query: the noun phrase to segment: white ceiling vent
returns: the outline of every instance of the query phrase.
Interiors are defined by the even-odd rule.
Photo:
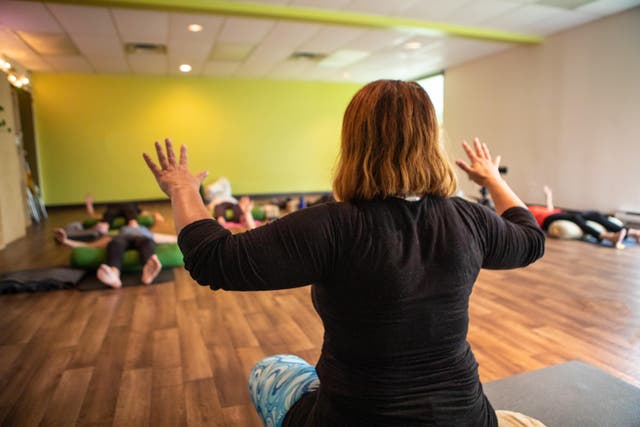
[[[126,53],[131,54],[166,54],[167,50],[166,46],[162,44],[146,43],[127,43],[125,46]]]

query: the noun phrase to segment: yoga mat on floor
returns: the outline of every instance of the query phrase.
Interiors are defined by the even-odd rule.
[[[74,288],[77,284],[87,272],[83,269],[63,268],[48,268],[44,269],[35,269],[6,273],[0,275],[0,294],[28,292],[36,292]]]
[[[110,290],[112,288],[104,284],[98,280],[94,272],[89,272],[78,285],[76,288],[82,291],[103,290]],[[124,287],[141,286],[146,286],[141,282],[140,273],[126,273],[122,274],[121,279]],[[173,268],[166,268],[161,271],[152,283],[153,285],[170,282],[174,280],[174,275]]]
[[[494,409],[516,411],[538,419],[549,427],[640,427],[640,389],[607,373],[600,369],[581,361],[571,361],[565,363],[509,377],[483,384],[484,390]]]

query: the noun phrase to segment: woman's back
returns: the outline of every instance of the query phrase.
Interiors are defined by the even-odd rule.
[[[527,264],[539,256],[541,236],[530,215],[522,207],[506,213],[525,227],[508,223],[486,209],[459,199],[426,197],[416,203],[394,198],[378,201],[334,205],[329,207],[335,224],[339,226],[345,244],[333,274],[313,287],[314,304],[324,322],[325,338],[322,354],[317,366],[321,388],[290,411],[291,420],[295,420],[298,412],[305,416],[288,425],[301,425],[303,418],[311,425],[326,425],[350,419],[363,425],[423,425],[441,420],[458,420],[456,425],[494,425],[495,416],[482,393],[477,373],[477,364],[466,341],[468,322],[468,303],[473,284],[485,260],[495,267]],[[508,259],[496,260],[486,236],[506,230],[512,239],[522,239]],[[316,412],[305,408],[312,402],[317,405]]]

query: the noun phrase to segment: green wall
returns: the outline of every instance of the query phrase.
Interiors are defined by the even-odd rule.
[[[141,157],[141,152],[153,150],[153,141],[170,137],[177,144],[185,143],[189,148],[190,165],[193,171],[209,170],[210,176],[205,182],[210,182],[221,176],[229,177],[235,194],[285,192],[326,191],[330,189],[332,170],[337,156],[342,115],[349,100],[360,86],[355,84],[178,77],[59,74],[37,73],[32,79],[34,110],[42,184],[45,202],[50,205],[80,203],[85,193],[91,192],[97,201],[157,199],[163,197]]]

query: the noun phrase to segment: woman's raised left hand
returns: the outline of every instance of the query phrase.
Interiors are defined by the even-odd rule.
[[[155,178],[159,186],[165,194],[172,198],[175,193],[181,189],[188,188],[191,192],[194,188],[197,192],[201,183],[208,174],[208,172],[202,172],[196,175],[192,174],[188,169],[187,154],[187,146],[181,145],[180,152],[180,156],[177,161],[171,141],[165,138],[166,155],[161,144],[156,141],[155,144],[159,165],[156,164],[147,153],[143,153],[144,159]]]

